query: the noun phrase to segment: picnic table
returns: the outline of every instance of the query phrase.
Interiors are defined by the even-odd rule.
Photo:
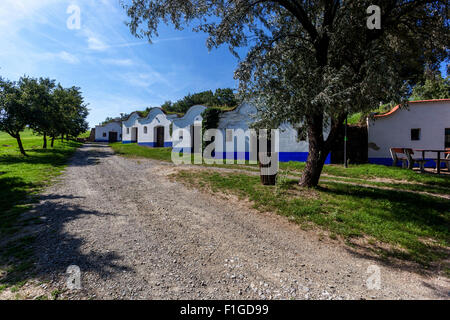
[[[437,159],[433,159],[431,160],[436,160],[436,169],[438,174],[440,174],[440,169],[441,159],[443,159],[446,157],[441,158],[441,153],[446,154],[450,154],[449,150],[447,149],[414,149],[414,151],[422,152],[422,160],[425,160],[425,153],[428,152],[435,152],[437,155]]]

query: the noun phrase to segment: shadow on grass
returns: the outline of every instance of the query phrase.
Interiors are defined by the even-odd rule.
[[[450,252],[448,248],[450,241],[450,200],[443,199],[404,192],[330,183],[321,183],[332,187],[319,189],[323,192],[335,196],[342,197],[343,201],[354,201],[364,207],[360,209],[356,203],[354,211],[350,216],[360,210],[364,211],[363,215],[357,217],[354,221],[361,217],[361,219],[368,219],[372,225],[369,233],[376,235],[380,240],[389,242],[389,240],[401,245],[407,251],[383,246],[370,245],[371,249],[379,254],[381,258],[394,257],[404,260],[412,260],[422,264],[426,267],[449,256]]]
[[[88,215],[103,216],[110,215],[100,212],[87,210],[63,200],[77,199],[81,197],[66,196],[55,194],[49,195],[40,197],[41,202],[32,209],[27,215],[33,216],[41,222],[30,227],[22,237],[5,243],[0,249],[0,265],[7,266],[6,275],[0,276],[0,286],[3,284],[8,286],[19,285],[29,279],[36,277],[45,281],[51,280],[66,273],[67,268],[71,265],[78,265],[82,272],[95,272],[105,279],[118,272],[129,271],[128,267],[120,264],[121,256],[114,252],[103,253],[97,252],[82,252],[83,238],[74,237],[67,228],[67,224],[71,221]]]
[[[69,142],[65,145],[71,147],[66,149],[64,148],[32,149],[25,149],[29,154],[28,158],[19,154],[0,154],[0,164],[28,164],[32,165],[35,164],[52,165],[56,166],[63,165],[67,162],[67,158],[71,156],[75,152],[76,148],[80,146],[80,144],[75,142]]]

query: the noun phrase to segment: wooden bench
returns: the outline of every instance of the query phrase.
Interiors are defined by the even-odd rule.
[[[404,148],[390,148],[391,158],[392,156],[393,164],[391,165],[396,166],[398,162],[398,161],[402,161],[402,168],[407,168],[408,160],[408,159],[405,153],[404,152]]]
[[[419,165],[421,173],[422,172],[424,172],[424,165],[428,161],[422,158],[413,158],[414,152],[411,148],[404,148],[404,152],[407,158],[408,162],[408,167],[409,169],[413,169],[415,163],[417,163]]]
[[[448,151],[445,152],[445,157],[444,159],[440,159],[440,161],[445,163],[447,170],[448,171],[450,171],[450,148],[448,148],[444,149]]]

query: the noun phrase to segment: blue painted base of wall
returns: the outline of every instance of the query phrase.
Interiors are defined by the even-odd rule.
[[[107,139],[96,139],[95,142],[107,142],[108,144],[109,140]],[[116,142],[121,142],[121,140],[117,140]]]
[[[393,162],[394,161],[390,158],[369,158],[368,161],[372,164],[377,164],[381,165],[392,166]],[[425,163],[425,167],[428,168],[436,168],[436,162],[430,159],[425,159],[428,161]],[[445,163],[441,163],[441,168],[446,168]],[[398,161],[397,166],[401,166],[401,161]],[[418,167],[419,167],[418,163],[413,166]]]
[[[152,148],[156,147],[156,143],[154,142],[142,142],[137,144],[141,146],[152,147]],[[165,148],[170,147],[172,147],[172,142],[164,142],[164,146]]]
[[[306,162],[308,157],[308,152],[279,152],[279,161],[282,162],[296,161],[299,162]],[[245,160],[250,160],[250,152],[223,152],[216,155],[213,152],[213,157],[216,159],[224,159]],[[183,149],[190,153],[190,148],[177,148],[173,150],[176,152],[182,152]],[[331,164],[331,155],[329,154],[324,164]]]
[[[126,144],[137,143],[134,141],[128,141],[124,140],[123,139],[122,144]]]

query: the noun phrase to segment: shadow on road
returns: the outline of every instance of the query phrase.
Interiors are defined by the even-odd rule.
[[[81,247],[86,241],[82,238],[74,237],[67,228],[69,222],[87,215],[106,216],[110,214],[86,210],[77,205],[70,204],[65,200],[80,199],[80,197],[52,194],[40,197],[41,202],[24,215],[28,218],[33,217],[40,220],[22,230],[24,235],[4,244],[0,249],[2,264],[8,266],[6,274],[0,275],[0,284],[14,285],[34,277],[44,280],[53,280],[65,274],[67,269],[71,265],[76,265],[84,272],[95,272],[102,278],[107,278],[116,272],[131,271],[120,261],[124,259],[118,253],[112,252],[103,253],[94,251],[82,252]]]

